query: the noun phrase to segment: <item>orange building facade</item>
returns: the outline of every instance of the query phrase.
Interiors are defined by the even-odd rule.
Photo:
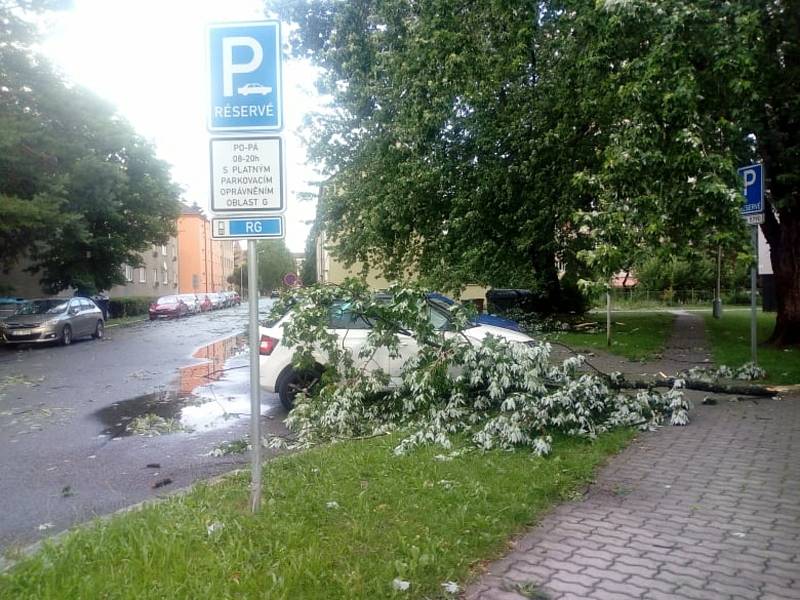
[[[211,223],[197,206],[183,208],[177,224],[179,293],[206,293],[233,289],[232,284],[228,283],[228,278],[233,274],[234,264],[234,241],[212,240],[211,235]]]

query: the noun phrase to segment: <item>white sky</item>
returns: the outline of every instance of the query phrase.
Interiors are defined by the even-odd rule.
[[[159,157],[172,165],[172,178],[184,188],[183,200],[208,209],[210,191],[207,120],[208,75],[206,61],[206,25],[213,23],[265,20],[263,0],[75,0],[73,10],[57,14],[47,28],[42,50],[63,72],[67,78],[86,87],[114,104],[140,134],[154,143]],[[297,192],[317,191],[307,183],[320,177],[306,164],[304,149],[296,133],[306,112],[316,110],[322,103],[313,85],[316,70],[308,64],[283,59],[284,138],[287,179],[286,243],[293,252],[303,251],[309,227],[305,222],[314,219],[314,202],[296,200]],[[288,26],[281,30],[286,43]]]

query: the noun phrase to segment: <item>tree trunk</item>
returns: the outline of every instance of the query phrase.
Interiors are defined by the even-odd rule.
[[[777,315],[775,328],[767,343],[780,347],[800,345],[800,210],[779,210],[779,223],[769,214],[763,228],[770,246],[770,254],[774,275],[777,306]]]

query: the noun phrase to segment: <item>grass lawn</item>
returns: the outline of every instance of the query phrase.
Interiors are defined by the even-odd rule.
[[[145,315],[130,316],[107,319],[106,326],[107,328],[112,327],[125,326],[130,324],[147,320],[149,316]]]
[[[723,311],[722,319],[714,319],[709,312],[704,315],[708,340],[710,342],[715,363],[735,367],[750,361],[750,311]],[[757,349],[758,364],[768,372],[766,382],[783,385],[800,383],[800,352],[797,348],[787,349],[778,349],[759,345]],[[757,314],[757,331],[759,344],[765,341],[773,331],[775,323],[775,313],[764,313],[759,310]]]
[[[463,585],[481,562],[504,554],[509,537],[535,521],[551,504],[578,496],[580,486],[590,480],[597,465],[624,446],[634,434],[626,429],[602,435],[595,443],[573,439],[557,439],[552,456],[540,459],[527,452],[471,452],[443,461],[441,448],[424,448],[401,458],[391,453],[396,437],[342,443],[276,459],[264,467],[265,499],[261,514],[248,514],[248,475],[234,475],[215,485],[198,485],[192,492],[81,528],[0,577],[0,598],[249,598],[298,599],[451,598],[440,585],[449,580]],[[410,582],[409,591],[401,592],[392,588],[395,577]]]
[[[597,322],[597,330],[593,332],[566,332],[549,335],[547,339],[560,342],[578,351],[600,349],[635,360],[646,360],[662,352],[670,334],[675,316],[667,312],[612,312],[612,345],[607,347],[605,325],[606,321],[605,313],[589,313],[584,320]]]

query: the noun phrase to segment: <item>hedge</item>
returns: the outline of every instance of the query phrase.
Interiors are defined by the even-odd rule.
[[[130,297],[119,297],[109,299],[109,318],[117,318],[142,315],[147,314],[150,304],[155,301],[158,297],[138,296],[132,296]]]

